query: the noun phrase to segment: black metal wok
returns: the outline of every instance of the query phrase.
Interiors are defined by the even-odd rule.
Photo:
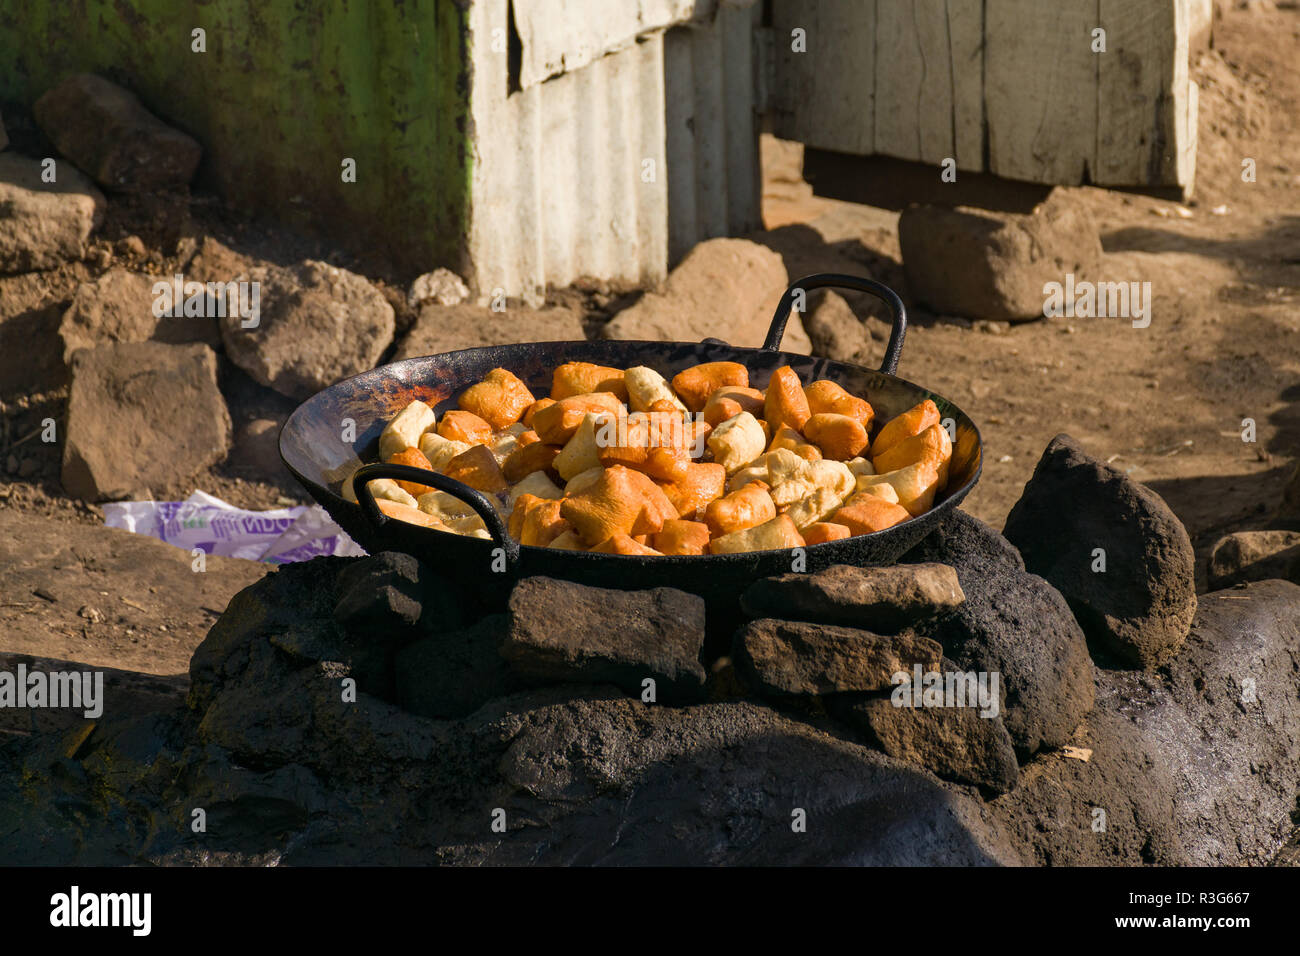
[[[404,360],[344,380],[313,396],[294,411],[278,438],[281,457],[292,474],[352,538],[369,552],[405,551],[453,576],[479,595],[504,590],[522,576],[545,575],[591,585],[635,589],[667,586],[698,594],[714,605],[734,606],[740,592],[758,579],[795,570],[815,571],[834,564],[868,565],[892,562],[930,532],[973,488],[981,474],[981,437],[971,418],[942,396],[894,376],[907,327],[904,303],[891,289],[871,279],[822,273],[798,280],[783,294],[762,349],[734,347],[713,338],[700,343],[645,341],[567,341],[484,347]],[[564,362],[581,361],[624,368],[643,364],[668,377],[698,363],[726,360],[747,366],[753,387],[762,388],[776,368],[789,364],[804,383],[827,378],[871,402],[879,424],[930,397],[944,418],[955,420],[955,441],[947,488],[925,514],[876,533],[795,549],[703,556],[640,557],[523,547],[510,538],[492,501],[481,492],[437,473],[401,465],[361,463],[377,459],[378,437],[389,420],[411,401],[420,398],[439,412],[455,407],[458,395],[496,366],[508,369],[524,381],[538,398],[548,394],[553,370]],[[833,360],[777,351],[796,297],[820,287],[845,287],[882,298],[892,312],[892,333],[879,371]],[[369,480],[386,477],[414,481],[446,491],[469,504],[482,517],[494,540],[461,536],[390,519],[379,510],[366,484]],[[355,505],[339,493],[344,479],[354,474]]]

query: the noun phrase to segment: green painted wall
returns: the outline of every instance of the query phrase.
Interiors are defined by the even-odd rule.
[[[465,0],[0,0],[0,100],[30,106],[44,91],[72,72],[96,72],[131,88],[154,113],[199,139],[205,150],[198,181],[237,206],[332,235],[353,248],[370,243],[403,268],[422,271],[441,264],[462,270],[470,200],[471,158]],[[342,158],[357,160],[357,182],[341,182]],[[192,52],[191,31],[205,28],[207,52]]]

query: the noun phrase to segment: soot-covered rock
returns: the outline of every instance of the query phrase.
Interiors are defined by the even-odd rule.
[[[815,695],[876,691],[892,686],[892,676],[901,671],[910,673],[917,664],[930,671],[938,666],[943,652],[938,642],[912,634],[885,636],[858,629],[760,618],[737,632],[732,653],[740,677],[764,695]]]
[[[1052,440],[1008,518],[1004,534],[1021,552],[1028,570],[1043,577],[1065,596],[1091,642],[1126,666],[1157,667],[1175,655],[1186,637],[1196,610],[1194,551],[1184,526],[1158,495],[1109,466],[1087,455],[1075,440],[1063,433]]]
[[[488,616],[468,627],[424,637],[399,650],[395,657],[396,701],[409,712],[432,718],[460,717],[471,713],[488,701],[518,688],[520,681],[513,678],[500,655],[500,647],[509,629],[509,616],[502,614]]]
[[[1008,793],[1016,786],[1019,770],[1013,742],[999,716],[999,706],[990,683],[986,700],[982,701],[978,692],[954,679],[952,683],[968,693],[959,704],[945,700],[934,706],[924,706],[924,688],[899,687],[889,697],[848,695],[831,699],[831,709],[836,717],[858,730],[890,756],[924,767],[942,778],[979,787],[997,793]],[[940,668],[944,687],[949,683],[949,675],[960,676],[956,663],[945,660]],[[896,703],[894,697],[911,690]]]
[[[391,643],[411,638],[426,630],[455,630],[463,625],[465,612],[462,599],[445,579],[410,555],[398,552],[383,552],[348,565],[338,576],[335,587],[338,598],[334,608],[334,618],[350,632],[381,642]]]
[[[537,577],[522,579],[512,591],[508,604],[511,617],[510,634],[501,649],[502,655],[516,673],[531,680],[613,684],[640,697],[646,677],[654,679],[659,699],[698,699],[703,693],[706,675],[700,659],[705,627],[705,605],[701,598],[668,587],[642,591],[624,591],[589,587],[551,578]]]
[[[788,574],[756,582],[741,596],[742,609],[752,618],[780,618],[861,628],[883,633],[894,633],[937,612],[959,606],[964,599],[956,573],[950,566],[934,563],[863,568],[846,565],[835,565],[814,574]]]
[[[964,670],[998,672],[1006,694],[1003,720],[1021,756],[1067,743],[1073,730],[1093,706],[1095,693],[1092,663],[1083,633],[1061,594],[1043,579],[1025,572],[1015,549],[991,527],[957,509],[936,530],[903,557],[903,561],[932,561],[941,557],[955,569],[966,599],[961,605],[927,623],[926,632],[944,645],[945,652]]]

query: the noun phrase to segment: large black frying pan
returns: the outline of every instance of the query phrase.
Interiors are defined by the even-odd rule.
[[[404,360],[343,380],[312,397],[296,409],[280,431],[280,455],[292,474],[354,540],[371,553],[401,550],[437,567],[480,594],[502,590],[522,576],[544,575],[592,585],[636,589],[664,586],[681,589],[733,608],[740,592],[758,579],[795,570],[815,571],[834,564],[865,565],[891,563],[932,530],[973,488],[981,473],[981,437],[971,418],[942,396],[894,376],[906,331],[905,306],[894,291],[871,279],[820,273],[798,280],[783,294],[762,349],[735,347],[713,338],[700,343],[645,341],[567,341],[483,347]],[[929,512],[877,533],[795,549],[703,556],[640,557],[522,547],[510,538],[492,501],[481,492],[437,473],[401,465],[361,463],[378,459],[378,437],[388,421],[411,401],[420,398],[439,412],[456,407],[457,396],[495,367],[508,369],[524,381],[538,398],[548,394],[553,370],[564,362],[581,361],[622,368],[644,365],[671,379],[677,372],[700,363],[726,360],[746,365],[754,388],[764,388],[774,370],[789,364],[805,384],[825,378],[870,401],[879,424],[930,397],[944,418],[955,421],[955,440],[947,487]],[[879,372],[835,360],[778,351],[796,297],[820,287],[844,287],[873,295],[885,301],[892,314],[892,331]],[[379,510],[365,483],[383,477],[414,481],[441,489],[468,503],[483,519],[494,540],[455,535],[391,519]],[[352,473],[359,503],[350,503],[339,493],[344,479]]]

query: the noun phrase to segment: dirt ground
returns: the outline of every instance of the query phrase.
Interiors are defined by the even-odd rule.
[[[898,374],[952,398],[980,425],[985,442],[984,475],[964,507],[999,528],[1051,436],[1064,431],[1163,495],[1187,525],[1201,558],[1222,533],[1263,526],[1271,520],[1300,452],[1300,62],[1300,10],[1255,8],[1230,12],[1216,24],[1214,49],[1199,55],[1192,72],[1201,89],[1196,194],[1186,205],[1093,187],[1069,190],[1090,207],[1102,227],[1106,280],[1152,282],[1154,304],[1150,328],[1135,329],[1124,319],[1051,319],[982,331],[964,322],[916,312]],[[207,615],[181,628],[177,608],[218,609],[261,568],[229,573],[169,606],[141,573],[138,594],[112,613],[78,611],[100,588],[75,550],[114,555],[119,532],[103,531],[101,509],[67,498],[59,483],[59,448],[35,438],[46,415],[61,418],[68,388],[58,354],[0,348],[0,512],[7,534],[23,536],[0,560],[0,650],[111,663],[157,673],[177,673],[206,628]],[[272,261],[289,262],[310,255],[361,272],[377,283],[407,322],[400,289],[412,278],[219,208],[211,197],[114,199],[89,259],[49,272],[0,279],[0,325],[21,314],[37,334],[48,334],[76,285],[114,264],[168,276],[206,234]],[[764,143],[764,233],[751,237],[781,252],[791,277],[828,270],[864,273],[903,287],[895,212],[815,197],[799,173],[799,149],[770,140]],[[257,474],[228,461],[181,487],[148,489],[154,498],[180,500],[197,487],[243,507],[263,509],[305,500],[284,476]],[[260,386],[223,358],[222,384],[236,429],[254,418],[284,419],[294,403]],[[609,299],[585,287],[553,291],[553,301],[586,306],[589,328],[606,318]],[[44,555],[68,596],[67,606],[33,595]],[[1244,158],[1256,160],[1257,182],[1242,182]],[[1257,422],[1257,442],[1241,440],[1246,417]],[[167,588],[185,588],[185,576],[168,571]]]

